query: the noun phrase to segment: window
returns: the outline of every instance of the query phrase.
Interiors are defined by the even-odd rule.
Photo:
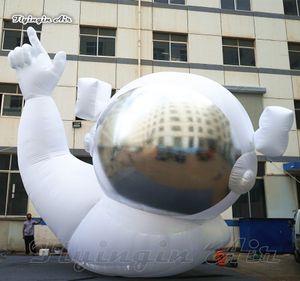
[[[291,15],[300,16],[300,0],[283,0],[284,9],[284,13],[287,15]]]
[[[24,215],[27,213],[27,209],[28,197],[24,188],[18,168],[17,157],[16,155],[6,154],[0,154],[0,215]]]
[[[110,28],[102,28],[82,26],[80,28],[80,55],[101,56],[115,56],[115,49],[116,29]]]
[[[222,9],[239,10],[245,10],[250,11],[251,9],[250,4],[250,0],[221,0],[221,7]]]
[[[23,96],[22,96],[18,85],[16,84],[0,83],[0,116],[20,116],[22,111],[23,103],[24,105],[24,100]]]
[[[264,182],[263,177],[265,174],[265,162],[258,162],[258,168],[256,182],[253,188],[248,192],[240,196],[232,208],[233,212],[233,217],[236,218],[244,217],[247,218],[266,218],[266,205],[265,201]]]
[[[295,112],[296,123],[297,129],[300,129],[300,100],[294,100]]]
[[[3,24],[2,45],[2,50],[13,50],[15,47],[20,46],[26,43],[30,45],[26,30],[29,26],[31,26],[36,30],[38,38],[40,39],[42,25],[38,25],[34,24],[23,25],[19,23],[12,23],[12,21],[4,20]]]
[[[157,3],[171,4],[184,5],[185,5],[185,0],[155,0],[152,2]]]
[[[290,63],[290,68],[293,69],[300,70],[300,43],[294,43],[288,42],[289,57]]]
[[[248,39],[240,39],[224,37],[222,38],[223,48],[223,63],[227,65],[232,65],[251,66],[255,66],[254,40]]]
[[[173,126],[170,128],[174,131],[181,131],[181,127],[179,126]]]
[[[194,147],[194,138],[193,137],[189,137],[189,147],[192,148]]]
[[[170,120],[174,122],[179,122],[180,120],[180,118],[178,117],[174,117],[176,116],[170,118]]]
[[[181,34],[172,34],[166,33],[154,32],[153,35],[153,48],[154,60],[177,61],[181,61],[186,62],[187,60],[187,35]]]
[[[179,148],[183,147],[182,146],[182,138],[180,137],[174,137],[174,147]]]

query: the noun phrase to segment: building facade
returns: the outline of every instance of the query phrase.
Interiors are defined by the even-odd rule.
[[[16,153],[18,124],[24,102],[17,84],[15,72],[9,67],[7,57],[9,51],[19,45],[28,42],[26,31],[28,25],[34,26],[45,49],[52,55],[63,49],[67,54],[66,69],[54,93],[54,97],[63,119],[70,149],[78,157],[90,162],[83,148],[83,139],[93,124],[83,120],[77,120],[74,114],[77,80],[82,77],[93,77],[110,83],[115,91],[127,83],[143,75],[164,71],[176,71],[202,75],[212,79],[225,86],[237,97],[247,110],[256,129],[259,117],[265,106],[273,105],[283,106],[295,111],[296,121],[292,128],[286,153],[281,157],[271,162],[258,154],[259,166],[256,184],[252,191],[242,196],[237,203],[223,214],[224,218],[229,220],[241,217],[268,218],[293,218],[293,210],[300,208],[300,188],[296,174],[287,174],[283,169],[283,163],[299,161],[300,113],[300,0],[102,0],[0,0],[0,152],[0,249],[10,249],[19,250],[23,248],[21,233],[22,223],[25,213],[29,211],[38,216],[27,196],[18,169]],[[57,243],[54,236],[46,226],[37,226],[37,239],[39,244]],[[32,24],[12,23],[12,18],[17,15],[51,19],[53,23]],[[79,129],[74,121],[82,123]],[[236,239],[238,232],[233,230]]]

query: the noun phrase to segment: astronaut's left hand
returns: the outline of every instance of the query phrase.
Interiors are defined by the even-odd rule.
[[[17,47],[12,51],[8,55],[9,62],[12,68],[16,69],[17,77],[22,93],[26,100],[34,97],[47,96],[51,95],[61,76],[64,70],[66,60],[66,56],[65,52],[58,52],[55,56],[52,62],[48,54],[40,43],[35,30],[31,27],[28,27],[27,32],[31,45],[25,44],[21,47]]]

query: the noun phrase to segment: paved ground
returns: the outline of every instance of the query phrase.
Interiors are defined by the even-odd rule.
[[[300,263],[296,263],[293,255],[271,255],[266,254],[263,256],[261,261],[252,260],[250,254],[236,254],[235,258],[238,258],[238,267],[230,270],[258,278],[263,281],[300,281]]]
[[[265,255],[261,261],[257,261],[251,260],[247,254],[236,254],[238,261],[238,268],[222,268],[212,264],[205,264],[192,271],[177,276],[166,278],[157,278],[154,280],[176,280],[181,281],[190,280],[213,281],[217,280],[232,281],[238,280],[249,281],[300,281],[300,264],[295,262],[292,255]],[[65,257],[51,257],[46,259],[39,257],[15,256],[8,256],[0,255],[0,280],[7,281],[74,281],[84,280],[119,281],[133,280],[136,281],[141,280],[141,278],[124,278],[100,276],[77,267]]]
[[[91,280],[112,281],[130,281],[132,280],[137,281],[142,279],[140,278],[125,278],[101,276],[84,270],[84,271],[79,270],[69,261],[64,258],[52,257],[46,260],[39,257],[15,256],[7,256],[0,259],[0,280],[3,281],[71,281]],[[190,280],[213,281],[217,280],[232,281],[238,280],[241,281],[258,281],[259,279],[249,277],[226,268],[221,268],[215,265],[205,264],[194,270],[184,274],[168,278],[144,279],[147,280],[176,280],[181,281]]]

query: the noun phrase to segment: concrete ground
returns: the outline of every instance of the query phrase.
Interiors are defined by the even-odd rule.
[[[293,255],[287,254],[280,255],[268,254],[264,254],[261,260],[255,260],[251,259],[251,254],[241,253],[243,254],[235,254],[235,256],[238,260],[238,268],[232,268],[231,270],[257,278],[263,281],[300,281],[300,263],[296,263]]]
[[[180,281],[191,280],[199,280],[203,281],[210,280],[228,280],[233,281],[237,280],[250,281],[300,281],[300,264],[295,262],[292,255],[279,255],[275,256],[269,255],[265,255],[261,261],[257,261],[251,260],[247,254],[234,254],[238,259],[238,267],[234,268],[220,267],[213,264],[204,264],[192,271],[176,276],[165,278],[155,278],[155,280],[176,280]],[[2,254],[0,257],[0,280],[11,281],[74,281],[85,280],[120,281],[132,280],[137,281],[142,278],[130,278],[110,277],[98,275],[88,271],[78,268],[66,257],[50,256],[52,257],[12,256],[7,256]]]
[[[0,280],[3,281],[70,281],[89,280],[112,281],[139,281],[143,278],[131,278],[111,277],[103,276],[78,268],[65,257],[53,257],[48,258],[25,256],[0,256]],[[181,281],[190,280],[213,281],[211,280],[238,281],[259,281],[259,279],[246,276],[237,272],[235,272],[227,268],[222,268],[215,265],[205,264],[192,271],[176,276],[165,278],[156,278],[151,280],[176,280]],[[150,280],[150,278],[144,280]]]

